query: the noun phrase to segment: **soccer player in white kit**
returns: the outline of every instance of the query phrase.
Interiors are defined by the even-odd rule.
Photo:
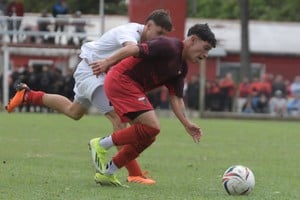
[[[73,103],[66,97],[56,94],[49,94],[42,91],[36,91],[32,90],[24,83],[19,83],[16,87],[17,91],[15,95],[10,101],[6,107],[7,112],[13,112],[16,107],[24,104],[44,106],[51,108],[66,115],[75,120],[79,120],[88,110],[91,105],[95,107],[111,121],[114,131],[124,128],[126,125],[122,123],[110,104],[104,92],[103,86],[105,77],[104,73],[97,76],[94,75],[91,66],[97,67],[97,60],[99,62],[107,57],[112,55],[117,51],[129,45],[136,45],[136,44],[153,38],[160,35],[163,35],[172,30],[172,22],[169,13],[164,10],[160,9],[152,12],[145,21],[145,25],[134,23],[130,23],[113,28],[104,34],[97,40],[82,44],[80,58],[83,60],[78,64],[74,74],[75,83],[74,88],[75,95]],[[139,165],[135,159],[126,166],[128,173],[127,181],[150,185],[155,184],[154,180],[145,176],[139,166]]]

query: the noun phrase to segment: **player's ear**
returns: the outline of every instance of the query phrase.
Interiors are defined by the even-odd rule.
[[[148,29],[152,27],[154,24],[155,23],[151,20],[149,20],[146,24],[146,26]]]
[[[195,35],[191,35],[191,40],[193,44],[194,44],[199,41],[199,38]]]

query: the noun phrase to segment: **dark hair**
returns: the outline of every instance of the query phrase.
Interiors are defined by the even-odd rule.
[[[151,20],[158,26],[159,26],[167,30],[168,31],[172,31],[173,27],[171,18],[169,12],[163,9],[157,9],[159,10],[155,10],[152,12],[150,14],[147,18],[146,21],[146,23]]]
[[[207,23],[205,24],[196,24],[189,29],[188,32],[187,36],[195,35],[204,41],[207,41],[212,47],[216,47],[216,41],[214,33],[212,32]]]

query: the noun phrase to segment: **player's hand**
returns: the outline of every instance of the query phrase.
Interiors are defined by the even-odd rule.
[[[99,60],[95,62],[89,64],[90,67],[92,68],[93,74],[97,76],[97,77],[102,73],[103,73],[107,72],[110,66],[107,60],[108,59],[101,59],[103,60]]]
[[[188,135],[191,135],[194,141],[194,142],[198,143],[199,142],[201,137],[202,137],[203,133],[200,127],[197,125],[193,123],[190,123],[186,126],[185,127],[186,131],[190,134]]]

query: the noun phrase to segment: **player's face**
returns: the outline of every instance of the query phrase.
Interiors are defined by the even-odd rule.
[[[146,40],[150,40],[157,36],[164,35],[167,33],[168,33],[168,31],[160,26],[157,26],[153,21],[149,21],[146,25],[145,41]]]
[[[199,38],[195,36],[191,36],[190,41],[190,45],[188,51],[187,59],[194,63],[198,62],[203,59],[206,59],[208,56],[208,52],[211,50],[212,46],[206,41],[204,41]]]

